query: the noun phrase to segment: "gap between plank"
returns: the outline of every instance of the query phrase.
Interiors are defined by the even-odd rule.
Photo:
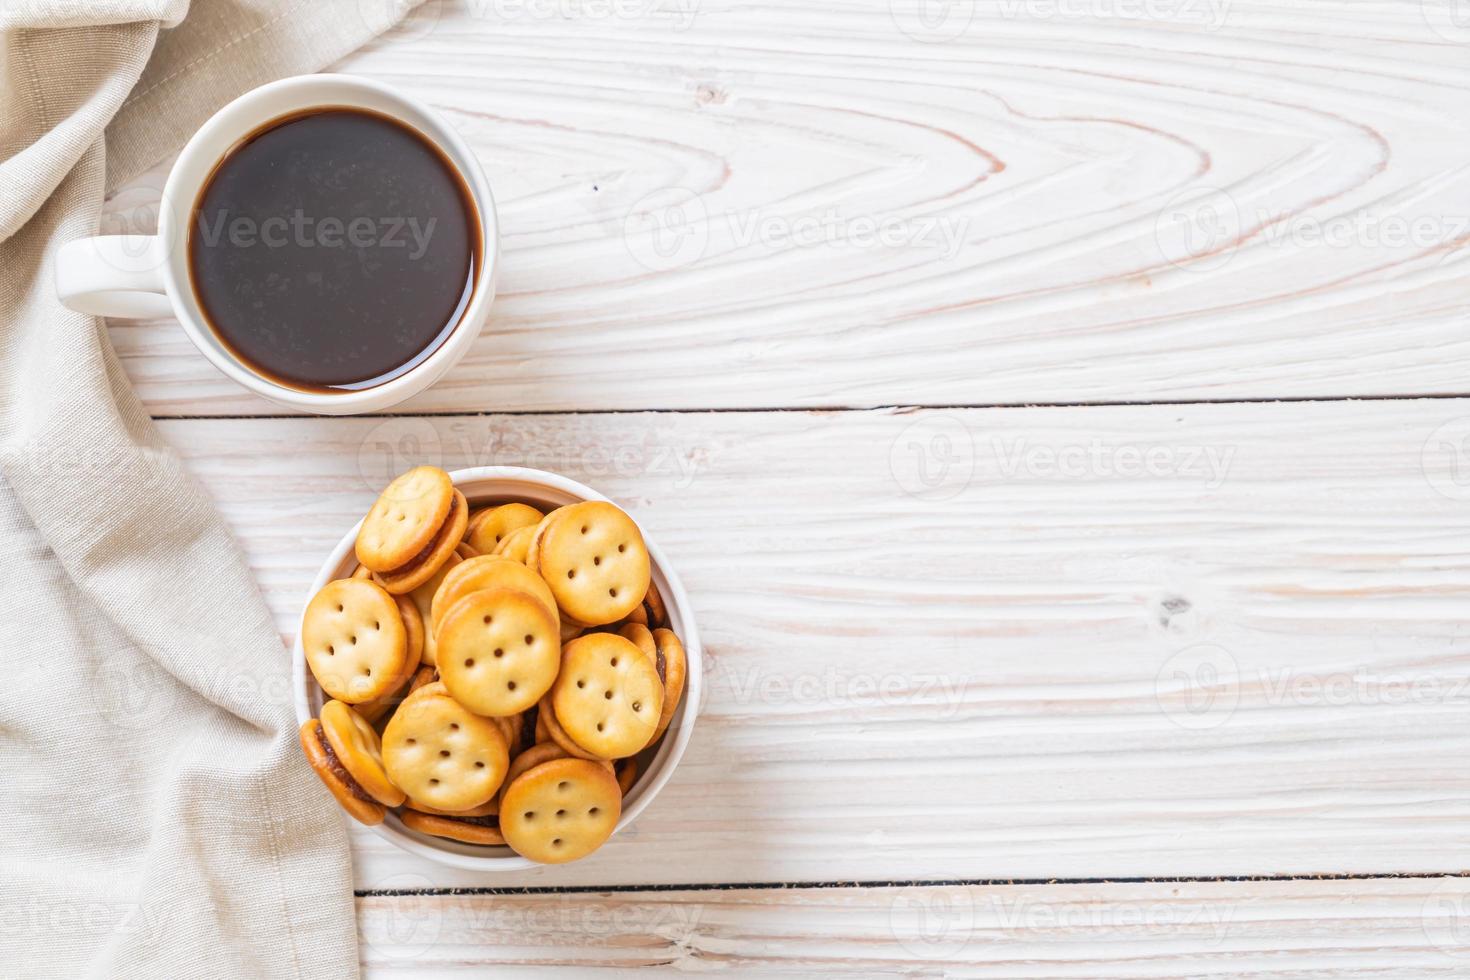
[[[805,405],[783,406],[675,408],[665,407],[597,409],[446,411],[382,413],[342,417],[378,419],[411,418],[453,418],[498,416],[529,416],[656,414],[720,414],[875,412],[889,411],[901,414],[922,411],[1103,408],[1110,407],[1175,407],[1236,405],[1240,404],[1361,403],[1420,400],[1450,400],[1470,398],[1470,393],[1425,393],[1413,394],[1324,397],[1308,396],[1159,400],[1116,400],[1067,402],[954,403],[913,405]],[[155,421],[199,421],[302,420],[322,417],[302,414],[274,414],[168,415],[151,415]]]
[[[1374,880],[1470,878],[1470,871],[1453,872],[1338,873],[1283,875],[1063,878],[1037,879],[942,879],[705,883],[630,885],[529,886],[509,887],[478,886],[413,889],[366,889],[354,891],[354,897],[422,897],[478,895],[532,895],[707,891],[777,890],[858,888],[1049,886],[1124,884],[1214,883],[1306,881],[1370,881]]]

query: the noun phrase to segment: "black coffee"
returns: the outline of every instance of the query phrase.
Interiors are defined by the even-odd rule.
[[[275,120],[238,144],[217,166],[197,201],[189,235],[189,268],[195,296],[218,339],[255,371],[281,384],[308,390],[356,390],[383,383],[418,365],[449,337],[470,301],[482,251],[477,210],[459,173],[434,145],[404,124],[371,112],[334,107]]]

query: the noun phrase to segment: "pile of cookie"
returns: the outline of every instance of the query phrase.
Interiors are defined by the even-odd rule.
[[[359,566],[350,577],[329,582],[312,598],[303,616],[301,641],[310,670],[329,701],[298,733],[308,761],[347,812],[364,824],[377,824],[392,807],[408,829],[474,844],[506,846],[535,861],[560,864],[590,854],[610,836],[621,814],[622,800],[652,758],[683,694],[687,659],[650,573],[650,559],[637,524],[613,504],[590,500],[543,512],[523,502],[493,502],[473,508],[442,469],[422,465],[398,477],[384,490],[363,521],[354,547]]]

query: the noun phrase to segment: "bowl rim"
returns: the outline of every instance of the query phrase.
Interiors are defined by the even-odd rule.
[[[650,556],[652,571],[667,609],[671,628],[675,627],[687,656],[685,688],[680,705],[657,754],[631,790],[609,842],[634,821],[666,785],[683,756],[692,735],[702,697],[702,649],[686,591],[661,549],[640,524],[639,528]],[[496,848],[497,854],[485,854],[485,847],[434,837],[404,828],[396,814],[390,810],[382,823],[366,828],[401,849],[444,865],[467,870],[505,872],[555,867],[526,859],[505,848]],[[340,574],[352,556],[361,518],[344,535],[322,564],[303,603],[292,648],[292,679],[294,707],[298,727],[313,718],[312,686],[301,641],[301,625],[309,599]],[[476,491],[465,490],[465,485],[496,481],[515,481],[532,488],[582,500],[612,501],[598,491],[558,473],[520,466],[478,466],[447,471],[453,484],[469,497]],[[485,494],[516,498],[515,492],[489,491]]]

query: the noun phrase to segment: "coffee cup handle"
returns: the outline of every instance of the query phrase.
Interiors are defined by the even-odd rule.
[[[166,259],[158,236],[116,235],[81,238],[64,244],[56,255],[55,286],[61,302],[70,309],[92,315],[123,318],[152,318],[173,316],[173,307],[166,293],[163,273]]]

